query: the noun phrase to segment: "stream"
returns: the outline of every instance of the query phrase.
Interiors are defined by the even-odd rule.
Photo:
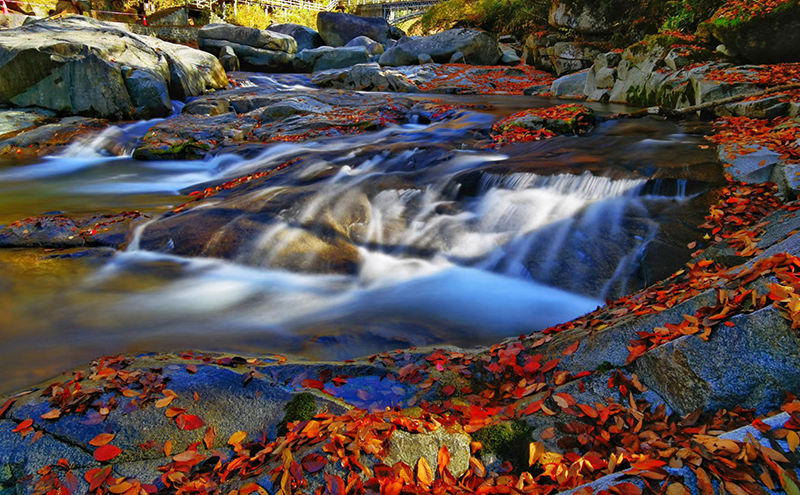
[[[10,248],[0,250],[0,393],[29,386],[91,359],[117,353],[197,349],[253,354],[279,353],[299,358],[337,361],[400,348],[433,345],[482,346],[565,322],[615,298],[666,277],[690,258],[686,245],[696,233],[722,175],[712,150],[704,149],[703,127],[645,119],[603,121],[591,133],[491,149],[485,146],[486,132],[497,119],[526,108],[564,103],[527,96],[436,95],[447,104],[473,104],[442,123],[411,121],[374,132],[268,145],[252,157],[226,153],[198,161],[140,161],[130,158],[137,141],[157,120],[113,126],[55,156],[24,162],[0,159],[0,226],[27,217],[61,212],[72,215],[138,210],[148,215],[125,250]],[[191,199],[188,193],[299,159],[298,165],[208,199],[181,213],[171,211]],[[252,76],[253,84],[298,88],[305,84],[303,78]],[[625,107],[587,104],[601,116],[624,111]]]

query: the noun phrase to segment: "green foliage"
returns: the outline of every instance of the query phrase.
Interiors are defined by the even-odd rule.
[[[528,469],[528,460],[529,444],[532,440],[533,427],[521,420],[514,420],[491,425],[483,428],[472,434],[474,440],[481,442],[482,446],[481,451],[486,454],[493,454],[503,460],[511,462],[517,472]]]
[[[245,4],[239,4],[234,12],[232,7],[229,3],[227,13],[227,22],[242,26],[264,29],[273,24],[292,23],[306,26],[316,30],[316,22],[317,12],[312,10],[300,9],[285,10],[277,9],[270,10],[257,5]]]
[[[547,23],[547,17],[550,4],[549,0],[448,0],[433,7],[420,19],[421,32],[428,34],[437,32],[455,27],[477,27],[496,34],[508,33],[520,37],[524,37],[535,27]]]
[[[293,397],[284,407],[284,417],[278,425],[277,430],[278,436],[282,436],[288,433],[288,423],[309,420],[313,418],[316,413],[315,395],[305,392]]]
[[[664,6],[664,13],[665,17],[661,29],[663,31],[671,31],[694,32],[700,23],[711,18],[715,11],[721,7],[725,2],[725,0],[672,0],[666,2]]]

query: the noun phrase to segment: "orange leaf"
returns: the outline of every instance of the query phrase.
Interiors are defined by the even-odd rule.
[[[91,439],[89,443],[90,445],[98,447],[108,444],[115,436],[114,434],[106,433],[102,433]]]
[[[420,486],[427,490],[431,485],[434,479],[432,470],[428,462],[424,457],[420,457],[420,458],[417,464],[417,479]]]
[[[451,458],[449,451],[446,445],[442,445],[442,446],[439,450],[437,460],[437,469],[439,473],[443,473],[443,472],[447,467],[450,464]]]
[[[21,432],[21,431],[31,427],[33,424],[33,420],[29,418],[20,423],[17,427],[12,430],[12,432],[16,433]]]
[[[204,443],[207,449],[211,449],[214,442],[216,438],[216,431],[214,427],[210,425],[207,429],[204,435]]]
[[[54,409],[40,416],[43,419],[56,419],[60,417],[61,415],[61,410],[59,409]]]
[[[572,354],[576,352],[580,344],[580,341],[575,341],[575,342],[566,348],[562,353],[562,355],[567,356]]]
[[[247,437],[247,433],[243,431],[237,431],[230,436],[227,443],[230,445],[234,445],[239,444]]]

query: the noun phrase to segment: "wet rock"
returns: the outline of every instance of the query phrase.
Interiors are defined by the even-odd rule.
[[[741,150],[739,145],[731,144],[723,144],[718,147],[719,160],[725,167],[725,171],[735,180],[750,183],[761,183],[769,181],[774,167],[780,161],[780,154],[762,146],[748,147]]]
[[[312,72],[349,67],[360,64],[365,64],[370,62],[372,57],[367,49],[361,46],[339,48],[324,47],[300,52],[294,60],[293,65],[294,69],[299,72]]]
[[[55,117],[55,113],[46,110],[34,109],[22,109],[18,110],[4,109],[0,111],[0,139],[12,137],[20,132],[36,127]]]
[[[384,47],[379,43],[366,36],[360,36],[353,39],[346,44],[345,47],[362,47],[366,49],[372,56],[376,55],[380,55],[384,53]]]
[[[240,70],[240,63],[238,58],[234,50],[231,46],[224,46],[220,51],[218,57],[224,69],[229,72],[236,71]]]
[[[14,222],[0,230],[0,247],[48,247],[55,248],[81,246],[103,246],[117,248],[123,248],[130,240],[135,226],[147,220],[147,217],[138,212],[124,212],[119,214],[99,215],[80,217],[70,217],[63,215],[52,215],[29,218]]]
[[[0,32],[0,79],[7,82],[0,86],[0,103],[9,103],[20,106],[36,106],[64,113],[112,118],[148,118],[167,115],[172,109],[163,98],[153,96],[168,93],[171,98],[182,99],[202,93],[209,89],[224,87],[227,83],[224,71],[216,58],[190,48],[172,44],[148,37],[141,37],[90,18],[74,16],[50,21],[40,22]],[[135,80],[128,83],[125,76],[135,75]]]
[[[417,64],[419,55],[428,54],[438,63],[453,63],[452,58],[457,52],[461,52],[465,63],[473,65],[494,65],[501,59],[502,52],[496,40],[483,31],[472,29],[452,29],[441,33],[416,39],[404,39],[395,46],[386,51],[380,58],[379,63],[384,66],[400,66]]]
[[[391,466],[398,462],[403,462],[410,466],[416,466],[420,458],[425,458],[433,472],[437,472],[438,460],[438,453],[442,446],[447,446],[451,459],[448,470],[457,478],[469,469],[470,447],[471,437],[463,433],[447,433],[444,428],[439,428],[433,432],[424,434],[407,432],[399,430],[394,432],[389,439],[389,453],[384,463]]]
[[[404,118],[412,105],[410,100],[369,94],[361,95],[342,92],[277,92],[263,88],[241,88],[204,97],[193,101],[183,114],[155,125],[144,137],[134,153],[136,159],[152,159],[201,158],[212,152],[229,147],[237,147],[247,143],[295,142],[378,129]],[[266,111],[270,121],[261,121],[261,115],[267,107],[293,100],[300,102],[304,107],[300,112],[293,110],[287,113],[285,106]],[[220,113],[226,106],[236,112]]]
[[[704,25],[716,39],[720,40],[728,49],[733,51],[751,63],[760,64],[771,64],[800,61],[796,47],[800,41],[800,5],[788,2],[773,9],[755,9],[754,14],[738,13],[729,14],[724,17],[714,17]]]
[[[0,155],[14,154],[16,156],[35,156],[55,154],[70,145],[83,139],[91,136],[108,126],[108,121],[104,120],[81,117],[68,117],[60,119],[54,118],[36,119],[27,123],[34,124],[17,132],[11,132],[0,138]]]
[[[387,21],[380,17],[362,17],[344,13],[326,12],[320,12],[317,17],[317,30],[327,46],[342,47],[355,38],[365,36],[384,45],[393,39],[399,39],[403,34],[395,28],[390,27]]]
[[[269,26],[267,30],[291,36],[297,42],[297,52],[307,49],[313,49],[324,45],[322,38],[318,32],[308,27],[296,24],[288,23],[284,24],[274,24]]]
[[[589,69],[579,72],[558,78],[552,83],[550,92],[555,96],[576,95],[583,96],[587,78],[589,77]]]
[[[338,69],[313,73],[312,82],[323,88],[331,88],[361,91],[375,91],[409,93],[419,92],[418,88],[402,72],[382,68],[377,63],[371,64],[360,64],[347,69]]]
[[[732,317],[733,327],[718,325],[707,342],[693,336],[685,336],[650,351],[636,361],[633,368],[642,381],[661,395],[671,406],[682,414],[687,414],[695,409],[714,410],[738,406],[757,409],[760,413],[779,408],[787,392],[800,393],[800,340],[791,328],[791,323],[770,307],[748,315]]]

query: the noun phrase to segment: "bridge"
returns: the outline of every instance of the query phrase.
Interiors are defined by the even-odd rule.
[[[396,24],[422,15],[433,6],[444,0],[343,0],[348,7],[354,8],[357,15],[368,17],[382,17],[387,20],[390,24]]]

